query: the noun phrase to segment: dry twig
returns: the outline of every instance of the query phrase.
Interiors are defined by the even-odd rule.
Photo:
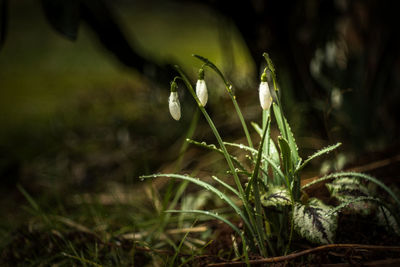
[[[261,259],[254,260],[250,260],[249,263],[252,264],[275,263],[287,261],[309,254],[318,252],[331,249],[345,248],[354,249],[380,250],[393,251],[400,251],[400,246],[376,246],[372,245],[350,244],[332,244],[328,245],[325,245],[309,249],[295,253],[290,254],[285,256],[265,258]],[[242,266],[247,264],[243,261],[238,262],[230,262],[216,263],[210,264],[207,266]]]

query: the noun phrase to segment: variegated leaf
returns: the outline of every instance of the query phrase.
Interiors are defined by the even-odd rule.
[[[400,236],[400,227],[398,223],[393,215],[386,207],[382,206],[381,205],[378,209],[376,216],[377,216],[378,222],[381,225],[385,226],[388,230],[392,231],[398,235]]]
[[[297,232],[303,237],[314,243],[328,244],[333,242],[337,226],[337,213],[330,214],[329,212],[333,208],[327,205],[318,199],[312,198],[307,205],[300,204],[296,204],[294,208],[294,225]]]
[[[331,196],[335,198],[341,202],[347,202],[350,200],[360,197],[367,197],[370,195],[367,187],[358,180],[360,179],[355,178],[343,177],[345,178],[337,179],[330,183],[326,184]],[[352,213],[357,213],[361,214],[366,215],[370,214],[375,207],[375,203],[368,201],[358,201],[346,206],[346,211]]]
[[[289,191],[285,188],[283,187],[278,186],[274,187],[271,187],[268,191],[268,192],[261,196],[261,202],[264,207],[268,207],[272,206],[276,207],[277,206],[282,206],[291,205],[291,200]]]

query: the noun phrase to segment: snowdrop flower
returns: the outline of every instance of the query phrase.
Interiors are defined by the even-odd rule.
[[[267,80],[266,73],[264,72],[261,77],[261,82],[259,86],[259,96],[260,102],[262,109],[267,110],[270,108],[272,102],[272,98],[270,92]]]
[[[181,117],[181,109],[178,94],[176,90],[177,89],[177,85],[175,81],[174,80],[171,84],[171,92],[169,98],[169,109],[170,113],[173,118],[174,119],[178,121]]]
[[[199,99],[202,106],[204,107],[206,104],[208,100],[208,93],[206,84],[204,78],[204,70],[202,69],[200,69],[199,74],[199,79],[197,80],[196,87],[196,94]]]

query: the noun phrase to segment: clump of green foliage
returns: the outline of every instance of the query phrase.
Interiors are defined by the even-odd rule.
[[[238,104],[232,86],[215,64],[202,56],[193,55],[204,63],[200,70],[199,80],[204,80],[204,67],[213,70],[222,80],[235,108],[247,140],[248,145],[224,142],[205,108],[207,101],[207,91],[204,81],[194,90],[186,74],[177,66],[175,67],[179,74],[171,84],[170,111],[174,119],[179,120],[181,115],[176,81],[181,79],[195,100],[217,140],[218,146],[188,139],[189,143],[223,154],[227,163],[229,176],[233,178],[235,187],[213,175],[218,187],[194,177],[178,174],[157,174],[141,176],[141,179],[163,177],[168,177],[191,182],[212,192],[233,209],[243,222],[243,230],[216,212],[205,210],[165,210],[169,213],[192,213],[206,215],[222,221],[230,226],[241,239],[243,248],[237,256],[244,257],[248,262],[248,251],[265,257],[289,253],[295,234],[317,244],[334,243],[339,213],[346,210],[356,213],[374,213],[378,221],[395,233],[400,234],[399,221],[394,211],[400,207],[400,200],[390,189],[377,179],[366,174],[351,172],[341,172],[329,174],[301,187],[300,180],[300,172],[310,161],[339,147],[340,143],[321,149],[304,160],[299,155],[295,139],[282,108],[274,65],[267,53],[263,53],[267,66],[262,74],[259,91],[263,118],[261,127],[252,121],[252,125],[262,138],[257,149],[253,145],[248,128]],[[308,196],[303,189],[322,181],[330,181],[326,185],[332,197],[340,203],[336,207],[325,204],[322,200]],[[366,182],[374,183],[388,193],[393,200],[393,206],[373,194],[364,183]],[[233,154],[229,153],[227,147],[235,147],[243,151],[251,162],[250,169],[245,167]],[[274,121],[281,135],[275,141],[271,136],[271,125]],[[267,76],[273,85],[273,90],[269,89]]]

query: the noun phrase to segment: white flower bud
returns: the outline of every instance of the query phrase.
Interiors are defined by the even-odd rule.
[[[200,102],[204,108],[208,100],[208,93],[206,84],[204,79],[198,79],[196,85],[196,94],[200,101]]]
[[[169,109],[170,113],[173,118],[174,119],[178,121],[181,117],[181,109],[179,100],[177,92],[171,92],[169,98]]]
[[[259,86],[259,96],[260,102],[262,109],[267,110],[270,108],[272,101],[272,99],[267,81],[261,81],[260,85]]]

